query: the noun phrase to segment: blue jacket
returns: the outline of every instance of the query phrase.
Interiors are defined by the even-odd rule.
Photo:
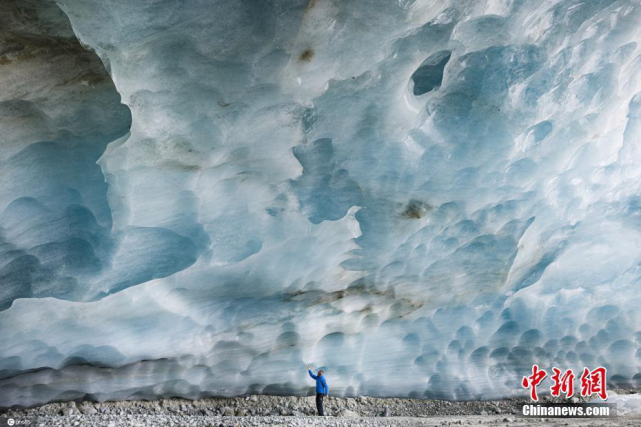
[[[311,370],[308,371],[312,379],[316,380],[316,393],[320,393],[326,395],[330,394],[329,393],[329,389],[326,381],[323,375],[317,376],[313,374]]]

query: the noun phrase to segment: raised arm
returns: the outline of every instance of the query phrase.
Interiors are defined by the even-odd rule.
[[[319,377],[315,376],[312,372],[310,368],[308,371],[310,376],[315,380]]]

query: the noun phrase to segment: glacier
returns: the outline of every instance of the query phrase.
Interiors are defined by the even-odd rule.
[[[631,0],[396,0],[192,0],[4,0],[0,5],[0,382],[0,408],[77,399],[107,400],[309,393],[305,363],[324,368],[333,394],[434,398],[464,400],[526,395],[519,382],[535,363],[547,369],[606,366],[610,387],[641,387],[641,78],[641,3]]]

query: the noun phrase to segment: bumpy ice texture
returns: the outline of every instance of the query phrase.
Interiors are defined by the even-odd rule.
[[[0,67],[2,144],[0,154],[0,407],[79,398],[116,399],[309,392],[304,363],[326,368],[332,393],[470,399],[524,394],[519,382],[535,362],[546,369],[606,366],[611,386],[638,386],[641,381],[641,167],[641,49],[638,45],[641,5],[634,1],[439,1],[425,0],[313,1],[167,0],[145,1],[60,0],[56,3],[3,1]]]

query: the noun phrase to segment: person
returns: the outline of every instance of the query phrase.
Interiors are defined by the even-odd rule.
[[[317,375],[314,375],[309,364],[307,367],[309,374],[316,382],[316,404],[319,416],[324,416],[323,401],[323,397],[329,397],[329,389],[325,378],[322,370],[318,370]]]

